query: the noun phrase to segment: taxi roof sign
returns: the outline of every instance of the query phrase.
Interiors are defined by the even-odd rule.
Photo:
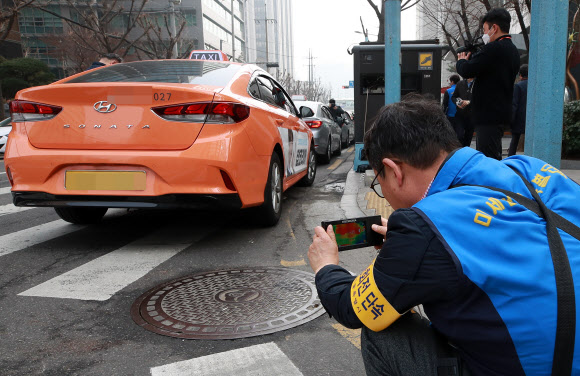
[[[194,50],[189,54],[189,59],[201,60],[216,61],[229,61],[229,59],[225,53],[219,50]]]

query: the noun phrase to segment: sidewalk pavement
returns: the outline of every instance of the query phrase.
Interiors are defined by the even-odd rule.
[[[344,192],[341,202],[341,207],[345,212],[345,217],[350,218],[377,215],[387,218],[394,211],[385,199],[378,197],[370,187],[370,185],[375,176],[373,170],[368,170],[364,173],[358,173],[351,169],[348,174]],[[567,176],[576,182],[580,184],[580,160],[562,160],[560,170]]]

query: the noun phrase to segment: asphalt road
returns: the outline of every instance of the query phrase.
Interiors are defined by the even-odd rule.
[[[188,275],[222,269],[260,267],[282,267],[311,272],[306,255],[316,225],[325,220],[345,218],[340,202],[347,173],[352,166],[353,146],[327,164],[319,166],[314,187],[292,187],[284,194],[282,218],[276,227],[261,228],[253,224],[246,213],[204,213],[188,211],[164,211],[110,210],[101,224],[88,226],[73,225],[60,220],[51,208],[22,209],[13,207],[6,173],[0,174],[0,375],[159,375],[172,368],[173,375],[236,374],[268,375],[279,374],[306,375],[351,375],[364,373],[360,350],[356,347],[358,332],[345,330],[326,314],[294,328],[262,336],[231,340],[186,340],[159,335],[143,329],[132,321],[130,310],[134,301],[145,292],[163,283]],[[374,250],[366,249],[342,252],[342,264],[357,274],[372,261]],[[267,363],[251,362],[244,354],[253,349],[260,349],[287,366],[286,371],[273,371]],[[124,267],[96,270],[90,268],[109,257]],[[143,249],[150,250],[155,260],[144,260]],[[214,371],[200,371],[201,362]]]

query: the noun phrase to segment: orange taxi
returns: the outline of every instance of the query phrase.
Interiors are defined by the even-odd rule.
[[[5,157],[6,172],[12,186],[13,201],[16,206],[53,207],[61,218],[72,223],[91,223],[99,221],[109,208],[242,208],[257,207],[258,216],[265,225],[274,225],[279,220],[282,208],[282,192],[297,183],[311,186],[317,172],[312,133],[286,92],[268,73],[256,66],[231,62],[191,60],[185,59],[130,62],[86,71],[46,86],[30,88],[19,92],[11,105],[13,130],[8,142]]]

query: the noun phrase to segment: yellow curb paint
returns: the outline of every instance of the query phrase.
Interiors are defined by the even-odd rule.
[[[295,235],[294,233],[289,219],[286,220],[286,221],[290,231],[290,234],[293,240],[296,241]]]
[[[333,328],[337,330],[340,335],[341,335],[354,345],[354,346],[360,350],[361,348],[361,341],[360,337],[361,333],[361,329],[350,329],[345,327],[340,324],[337,323],[332,325]]]
[[[329,170],[333,170],[337,168],[342,162],[342,160],[341,159],[337,159],[332,165],[327,168]]]
[[[291,261],[281,260],[280,264],[285,267],[291,267],[302,266],[307,265],[303,257],[301,260],[295,261]]]
[[[352,146],[348,148],[347,151],[347,152],[351,152],[354,151],[354,146]]]

